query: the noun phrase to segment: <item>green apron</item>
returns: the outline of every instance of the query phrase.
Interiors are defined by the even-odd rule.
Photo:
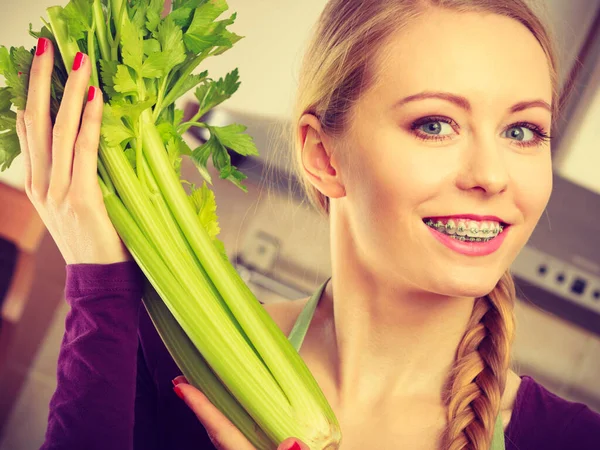
[[[297,351],[299,351],[318,303],[327,284],[331,277],[322,284],[305,305],[288,337],[289,341]],[[501,416],[502,415],[498,414],[496,422],[490,450],[505,450],[504,433]]]

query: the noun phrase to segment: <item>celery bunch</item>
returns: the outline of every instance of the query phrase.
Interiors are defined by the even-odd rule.
[[[251,137],[244,133],[247,127],[237,124],[218,127],[196,121],[208,111],[230,97],[240,86],[237,69],[218,80],[209,79],[207,72],[192,73],[204,59],[223,53],[242,38],[226,28],[234,22],[236,14],[222,20],[216,19],[229,8],[225,0],[174,0],[171,12],[162,19],[164,0],[71,0],[65,7],[55,6],[47,9],[49,19],[38,33],[30,30],[31,36],[51,39],[58,50],[52,80],[51,115],[54,123],[75,55],[80,50],[89,56],[93,68],[91,84],[101,87],[105,101],[98,162],[98,178],[112,223],[147,278],[143,301],[161,337],[187,379],[211,400],[247,437],[257,449],[273,449],[288,436],[298,437],[313,449],[338,448],[341,437],[338,422],[316,381],[297,352],[248,288],[229,261],[222,242],[217,238],[219,231],[214,194],[205,183],[213,184],[206,165],[210,157],[220,176],[247,192],[242,182],[246,177],[232,164],[226,147],[242,155],[259,155]],[[20,151],[15,129],[16,115],[10,106],[25,109],[33,49],[0,47],[0,73],[5,77],[7,86],[0,89],[0,170],[6,170]],[[183,123],[183,112],[175,108],[175,101],[193,87],[200,106],[196,116]],[[180,166],[184,155],[192,159],[205,181],[200,188],[181,179]],[[191,126],[205,127],[211,138],[193,151],[180,136]]]

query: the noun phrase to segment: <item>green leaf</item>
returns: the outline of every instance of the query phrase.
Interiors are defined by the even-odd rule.
[[[136,136],[133,131],[122,122],[122,114],[119,114],[119,109],[109,104],[104,104],[103,115],[101,127],[101,134],[110,146],[120,146],[123,141],[132,139]]]
[[[213,240],[220,232],[216,210],[216,204],[214,192],[207,187],[206,182],[204,182],[201,188],[192,187],[192,192],[188,197],[193,206],[196,213],[197,213],[201,223]]]
[[[185,112],[183,110],[179,109],[175,109],[174,114],[173,122],[172,122],[175,127],[182,123],[184,116]]]
[[[72,0],[61,10],[61,15],[65,21],[69,35],[76,40],[85,39],[86,37],[86,32],[91,30],[93,21],[92,14],[92,1],[88,0]]]
[[[197,88],[194,95],[197,99],[199,104],[199,111],[205,113],[229,98],[236,92],[240,85],[238,70],[237,68],[225,76],[225,79],[221,78],[217,81],[211,80],[207,80]]]
[[[163,107],[167,107],[191,89],[206,79],[208,72],[206,70],[199,74],[193,74],[189,76],[185,79],[177,93],[175,95],[171,95],[171,92],[169,92],[168,96],[174,100],[167,104],[163,104]],[[177,76],[174,76],[174,82],[176,82],[178,78]]]
[[[10,167],[13,161],[20,153],[20,145],[16,131],[9,131],[0,134],[0,172],[4,171]]]
[[[213,243],[223,258],[227,261],[229,261],[225,247],[222,241],[216,237],[221,232],[218,222],[218,217],[216,213],[216,202],[214,192],[209,189],[204,180],[202,188],[198,188],[193,184],[190,183],[192,188],[192,192],[188,197],[198,215],[200,222],[212,239]]]
[[[15,118],[16,114],[10,110],[11,106],[10,95],[10,89],[7,87],[3,87],[1,88],[0,89],[0,113],[10,113],[15,114]]]
[[[213,1],[206,2],[196,8],[194,14],[193,20],[187,32],[193,33],[207,30],[220,15],[228,9],[228,6],[226,0],[211,0]]]
[[[173,11],[169,15],[177,25],[183,29],[187,29],[191,23],[193,16],[194,11],[200,6],[206,3],[209,0],[181,0],[179,1],[173,1]]]
[[[229,39],[230,36],[226,33],[226,27],[234,22],[236,18],[236,12],[227,19],[215,22],[216,18],[229,8],[225,0],[214,0],[204,4],[195,10],[193,19],[184,36],[184,41],[188,50],[196,53],[200,53],[212,47],[231,46],[233,45]]]
[[[33,56],[31,52],[22,47],[17,48],[11,47],[10,52],[5,46],[0,46],[0,74],[4,76],[11,95],[11,100],[19,110],[25,110],[29,80],[29,74]],[[22,72],[20,77],[18,72]]]
[[[212,142],[209,138],[209,141],[193,150],[190,156],[196,167],[205,180],[212,184],[212,179],[207,169],[206,165],[211,154],[213,150],[214,139]]]
[[[161,78],[169,74],[172,69],[186,60],[185,47],[183,43],[182,31],[173,21],[171,18],[167,17],[158,27],[156,35],[157,39],[153,39],[151,44],[144,48],[144,54],[148,54],[148,58],[144,61],[142,69],[142,76],[146,78]]]
[[[201,172],[206,170],[206,164],[210,156],[212,156],[213,165],[219,172],[219,178],[229,180],[245,192],[247,192],[247,188],[240,183],[248,177],[231,165],[231,158],[224,144],[220,139],[219,134],[225,137],[225,141],[238,148],[242,154],[249,152],[248,154],[258,154],[254,145],[249,135],[246,139],[241,133],[246,127],[236,124],[225,127],[219,127],[207,126],[210,132],[210,137],[208,141],[193,151],[191,157],[197,167]]]
[[[166,146],[168,157],[171,164],[180,179],[181,176],[181,160],[182,160],[179,149],[179,144],[175,138],[171,138],[167,143]]]
[[[135,1],[135,11],[131,20],[137,29],[146,29],[147,15],[147,11],[150,5],[145,1]]]
[[[214,127],[208,127],[211,132],[211,136],[207,142],[193,151],[191,157],[199,171],[204,175],[203,172],[208,173],[206,169],[206,164],[211,154],[214,167],[219,171],[219,175],[221,179],[229,180],[245,192],[247,192],[247,188],[240,183],[247,178],[242,172],[238,171],[236,167],[231,165],[231,158],[225,147],[219,139],[217,133],[213,132]]]
[[[220,46],[211,52],[211,56],[215,56],[219,55],[223,53],[229,49],[236,43],[241,40],[245,36],[241,36],[227,30],[223,30],[221,34],[226,38],[228,42],[226,45]]]
[[[137,122],[142,112],[147,109],[152,107],[156,102],[156,96],[150,96],[143,101],[139,101],[135,103],[131,103],[124,101],[119,101],[113,100],[111,103],[111,110],[114,115],[118,117],[126,117],[133,123]]]
[[[170,57],[167,53],[163,52],[153,53],[147,58],[142,67],[141,75],[145,78],[161,78],[168,74],[169,70],[170,61]]]
[[[116,77],[118,68],[119,66],[118,61],[111,61],[100,59],[100,78],[102,83],[103,91],[110,97],[116,95],[115,84],[114,78]]]
[[[158,26],[161,21],[161,16],[164,6],[164,0],[150,0],[150,3],[146,12],[147,21],[145,25],[148,30],[153,34],[154,34]]]
[[[165,65],[165,74],[169,73],[173,68],[186,60],[185,47],[183,41],[183,34],[181,28],[176,25],[170,17],[167,17],[161,24],[158,29],[157,38],[161,45],[161,49],[164,54],[168,55],[168,59]]]
[[[130,94],[137,93],[138,89],[136,83],[133,79],[128,66],[124,65],[118,65],[116,74],[113,79],[114,85],[114,90],[121,93],[126,94]]]
[[[14,63],[16,70],[25,73],[29,73],[33,60],[33,50],[26,50],[23,46],[16,48],[11,48],[11,57]]]
[[[230,181],[239,188],[243,191],[247,193],[248,191],[246,187],[241,183],[244,180],[248,177],[238,170],[235,166],[231,166],[231,170],[229,174],[225,179]]]
[[[7,86],[0,89],[0,131],[4,131],[0,135],[0,171],[4,171],[10,167],[13,161],[20,153],[20,145],[16,131],[16,113],[11,110],[11,89]]]
[[[227,261],[229,261],[229,257],[228,256],[224,245],[222,241],[221,241],[217,238],[216,237],[213,241],[213,242],[217,248],[223,258]]]
[[[251,155],[260,156],[251,136],[243,132],[247,129],[247,127],[239,124],[232,124],[230,125],[221,127],[209,126],[211,133],[215,133],[221,144],[241,155],[247,156]]]
[[[150,56],[152,53],[159,52],[161,51],[161,47],[160,42],[156,39],[146,39],[143,41],[144,47],[144,55]]]
[[[129,21],[125,21],[122,28],[122,33],[121,42],[123,63],[135,70],[136,72],[141,73],[143,60],[144,49],[139,29],[136,29],[134,24]]]

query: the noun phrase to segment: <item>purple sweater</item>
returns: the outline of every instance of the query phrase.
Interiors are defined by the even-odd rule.
[[[181,373],[163,344],[141,302],[144,275],[134,261],[104,265],[67,265],[66,299],[71,308],[66,319],[66,329],[59,354],[56,391],[51,400],[45,443],[40,449],[132,450],[183,450],[214,449],[202,425],[188,407],[173,393],[171,380]],[[570,402],[551,393],[529,376],[523,376],[511,419],[505,434],[506,450],[600,450],[600,416],[581,403]]]

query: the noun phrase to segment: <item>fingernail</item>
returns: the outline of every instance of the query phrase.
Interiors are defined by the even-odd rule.
[[[85,56],[82,52],[77,52],[73,65],[72,70],[77,70],[82,66]]]
[[[301,448],[299,444],[297,443],[299,442],[294,442],[292,446],[288,449],[291,450],[301,450]]]
[[[36,50],[36,56],[40,56],[41,55],[46,51],[47,47],[48,41],[46,38],[40,37],[38,40],[38,42]]]
[[[22,72],[19,71],[18,74],[19,78],[22,74]]]
[[[180,375],[172,380],[173,385],[176,386],[179,384],[186,383],[184,384],[189,384],[187,380],[184,376]]]
[[[175,385],[173,389],[174,391],[180,399],[184,400],[184,396],[182,391],[180,387],[180,386]]]
[[[90,86],[88,91],[88,95],[87,100],[88,102],[92,101],[95,97],[97,88],[93,86]]]

